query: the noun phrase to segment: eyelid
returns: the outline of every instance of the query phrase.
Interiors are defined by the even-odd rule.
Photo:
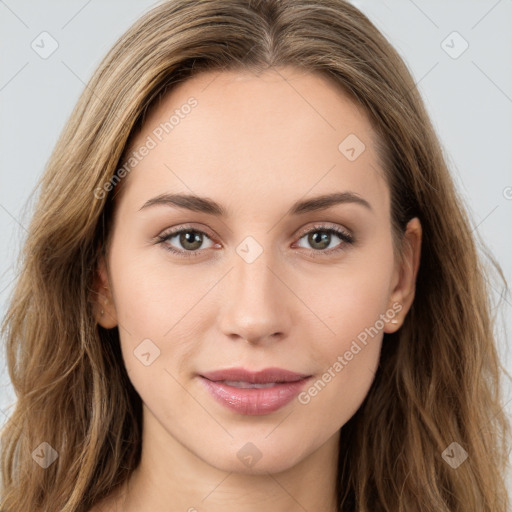
[[[186,224],[181,224],[177,227],[165,230],[154,239],[160,240],[178,234],[183,231],[192,231],[200,233],[208,236],[212,240],[216,239],[215,235],[212,234],[208,228],[201,227],[201,228],[196,227],[192,224]]]
[[[342,232],[348,236],[353,237],[349,230],[336,224],[318,222],[301,229],[294,237],[302,238],[306,234],[315,229],[319,230],[322,229],[331,229]],[[186,224],[178,225],[177,229],[171,228],[154,238],[163,238],[189,229],[206,235],[212,240],[217,238],[209,232],[208,228],[197,228],[192,224]]]
[[[317,230],[332,230],[336,231],[341,232],[351,238],[353,237],[349,230],[343,227],[336,224],[319,222],[317,223],[313,223],[313,225],[309,225],[308,227],[301,229],[295,237],[302,238],[306,234],[312,231]]]

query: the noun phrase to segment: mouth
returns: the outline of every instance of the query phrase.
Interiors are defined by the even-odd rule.
[[[210,395],[227,408],[237,413],[247,415],[262,415],[274,412],[291,402],[301,390],[312,375],[302,374],[279,368],[270,368],[255,372],[239,368],[234,368],[204,373],[199,376]]]
[[[202,373],[201,376],[211,381],[216,382],[220,381],[238,383],[261,384],[270,384],[292,382],[296,382],[311,376],[306,374],[295,372],[281,368],[275,367],[271,367],[257,371],[253,371],[242,368],[231,368]]]
[[[243,381],[216,381],[216,382],[225,384],[225,385],[242,389],[261,389],[273,387],[277,384],[281,384],[282,382],[261,383],[251,383]]]

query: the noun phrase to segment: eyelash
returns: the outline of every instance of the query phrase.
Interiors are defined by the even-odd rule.
[[[321,257],[335,253],[338,253],[346,249],[345,244],[352,245],[355,241],[353,236],[339,228],[320,225],[315,225],[314,227],[300,234],[298,240],[311,233],[318,232],[323,232],[336,235],[345,243],[340,243],[338,247],[329,249],[319,250],[310,249],[311,257]],[[181,233],[186,232],[191,232],[200,234],[205,236],[211,240],[211,237],[203,231],[195,228],[185,226],[170,232],[157,236],[155,243],[163,245],[164,249],[180,257],[187,258],[200,256],[203,250],[190,251],[178,250],[168,244],[168,240]]]

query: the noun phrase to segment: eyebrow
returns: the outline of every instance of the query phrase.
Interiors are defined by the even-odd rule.
[[[139,210],[157,205],[162,205],[181,208],[221,217],[227,217],[227,211],[218,203],[209,198],[190,194],[161,194],[145,202]],[[369,202],[353,192],[347,191],[322,195],[306,200],[300,200],[294,203],[288,211],[286,215],[298,215],[310,212],[327,209],[335,205],[351,203],[360,205],[373,212],[373,210]]]

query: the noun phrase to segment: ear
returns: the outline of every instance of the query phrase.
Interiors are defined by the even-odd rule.
[[[392,288],[388,306],[391,309],[396,312],[392,320],[386,323],[384,330],[387,333],[392,333],[398,330],[401,326],[412,304],[415,295],[416,279],[420,262],[422,235],[422,228],[419,220],[416,216],[408,222],[403,238],[403,259],[397,262],[393,277]],[[402,308],[397,308],[399,303]]]
[[[117,315],[113,298],[109,279],[108,275],[106,262],[102,250],[98,249],[99,253],[98,264],[95,275],[93,289],[94,287],[94,308],[96,321],[103,327],[107,329],[113,328],[118,324]]]

